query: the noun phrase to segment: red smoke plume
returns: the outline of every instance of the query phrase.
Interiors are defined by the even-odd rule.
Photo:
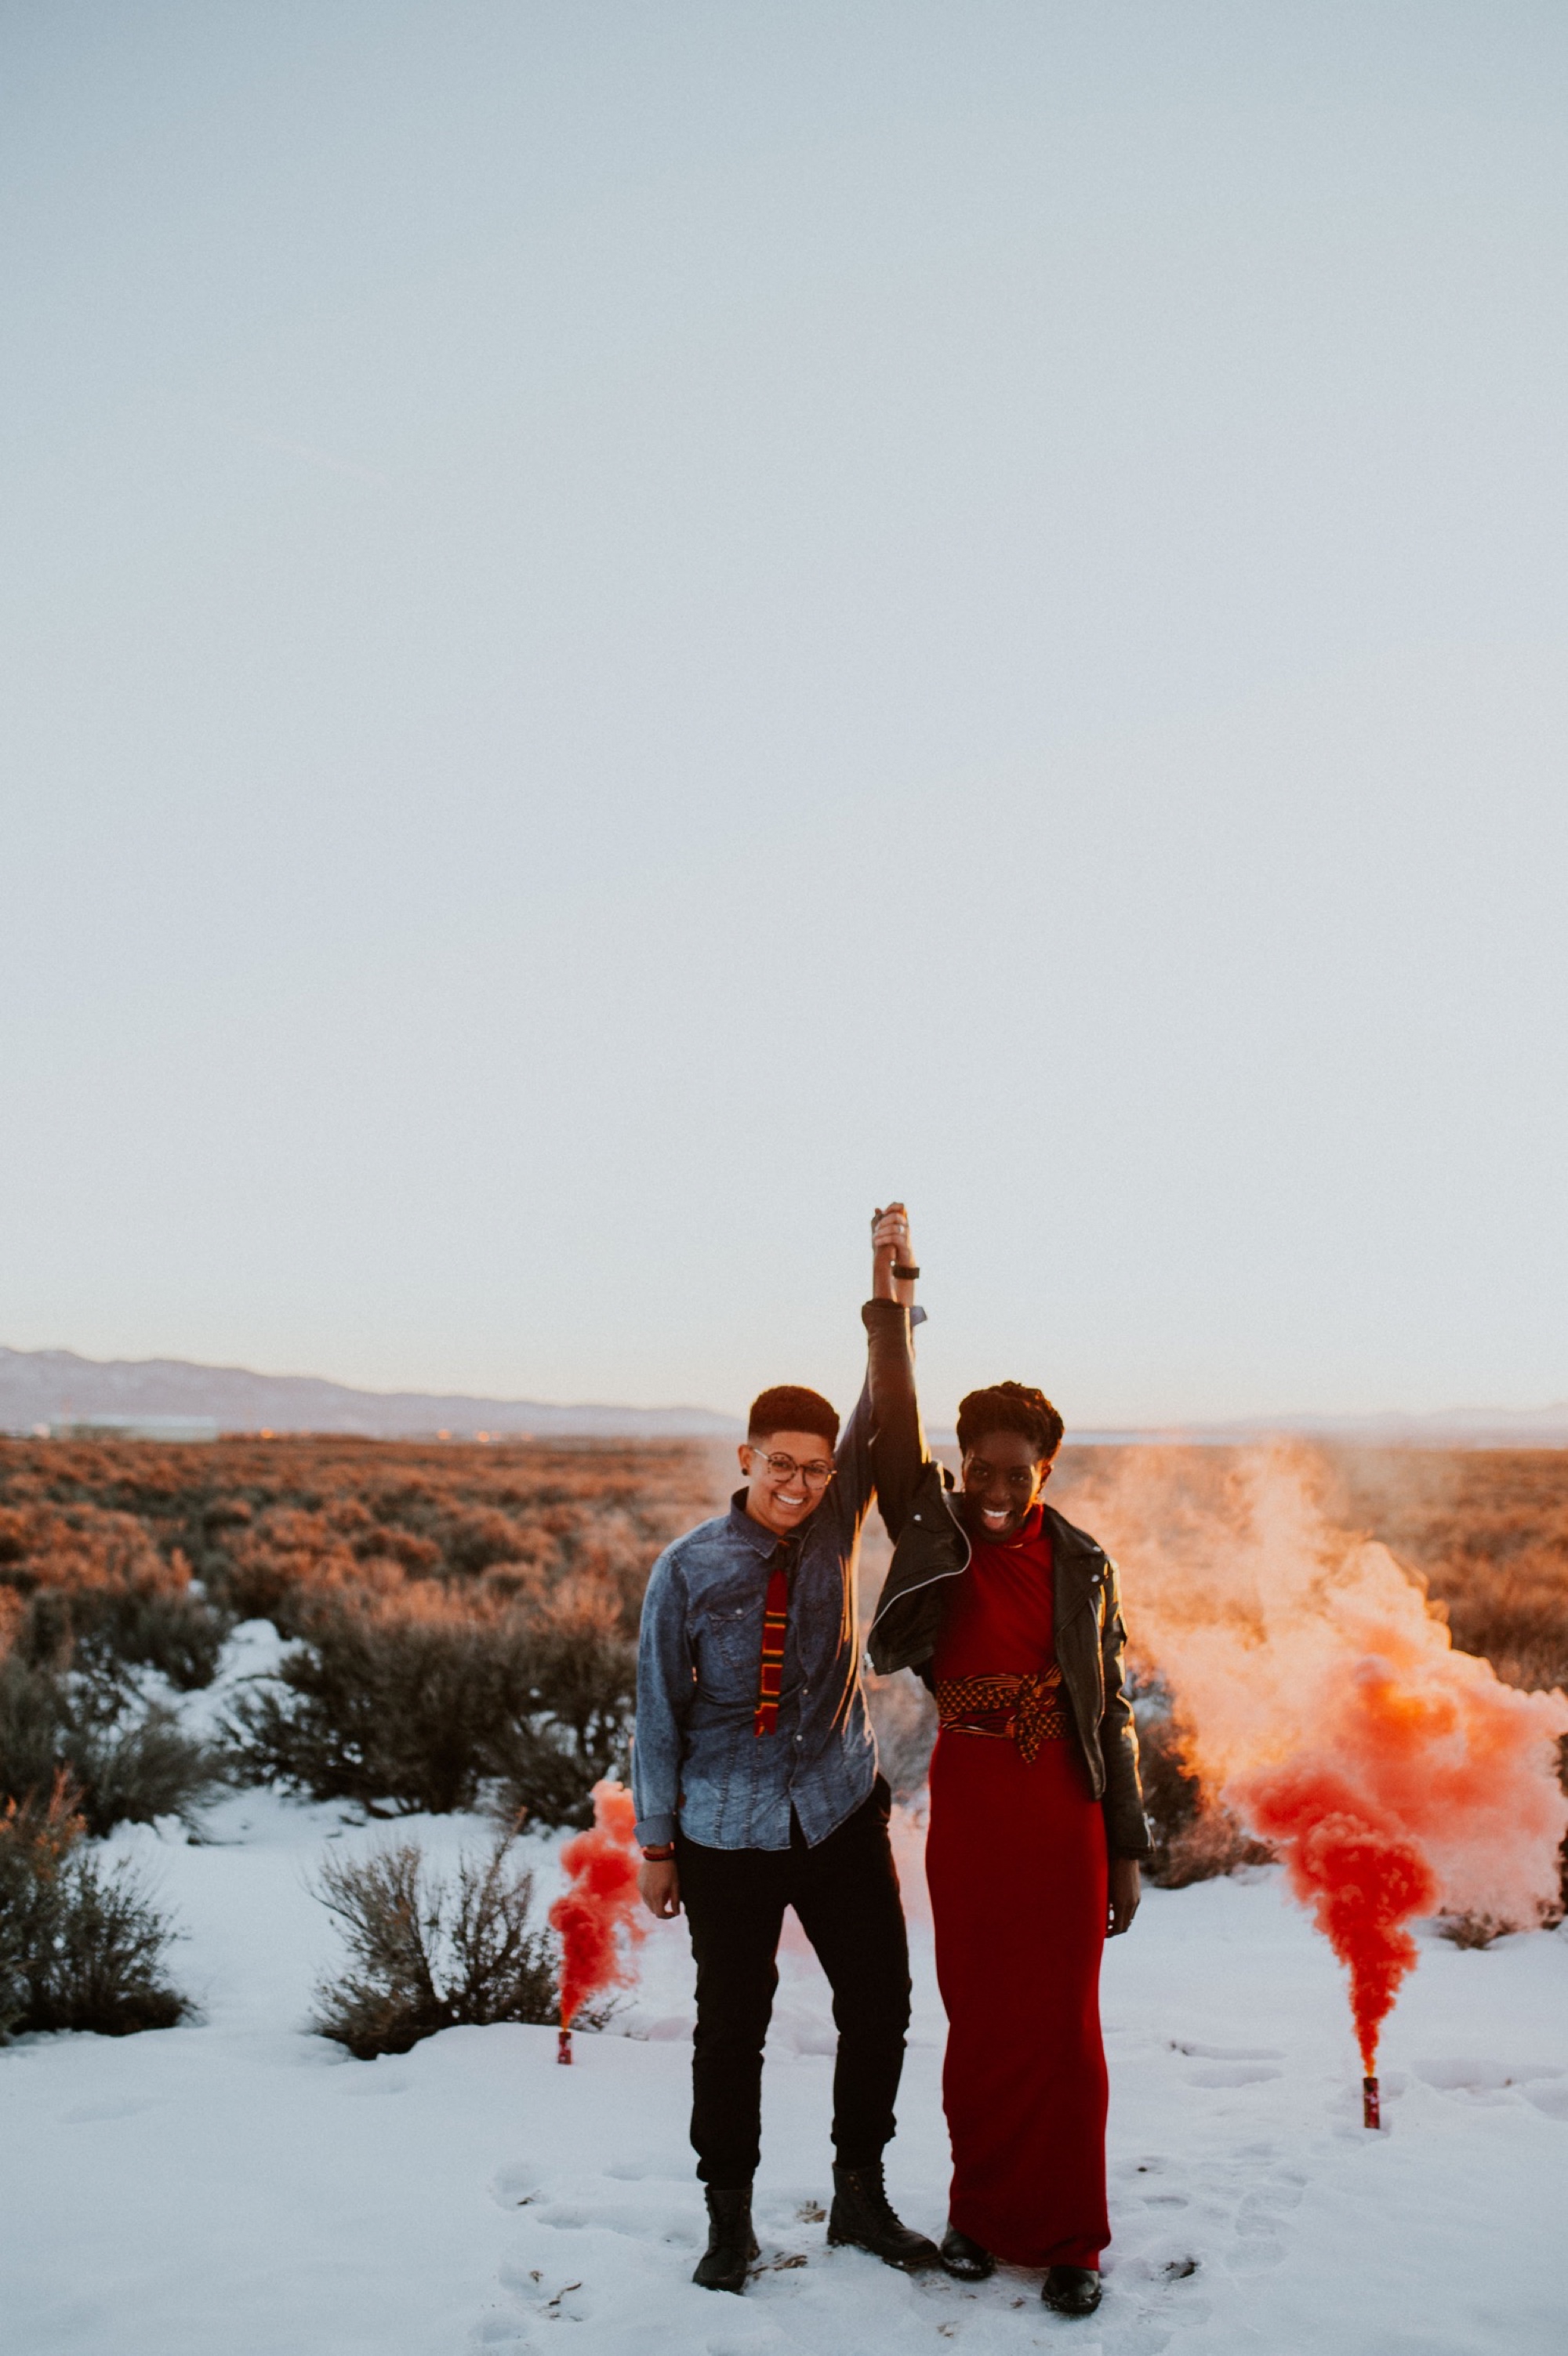
[[[628,1985],[634,1972],[622,1941],[635,1944],[644,1937],[637,1885],[639,1855],[635,1837],[636,1809],[632,1794],[615,1780],[604,1780],[593,1788],[595,1826],[574,1837],[561,1851],[561,1862],[572,1885],[551,1907],[549,1920],[562,1939],[560,2015],[563,2029],[569,2027],[582,2005],[612,1987]]]
[[[1553,1740],[1568,1730],[1568,1703],[1561,1693],[1526,1692],[1501,1684],[1488,1662],[1454,1650],[1447,1627],[1386,1548],[1332,1526],[1315,1501],[1311,1461],[1282,1451],[1230,1466],[1185,1451],[1141,1451],[1076,1490],[1071,1505],[1120,1557],[1133,1645],[1169,1684],[1188,1762],[1206,1788],[1283,1853],[1294,1895],[1309,1909],[1350,1975],[1352,2010],[1367,2074],[1374,2072],[1379,2031],[1417,1954],[1410,1922],[1440,1910],[1487,1918],[1499,1927],[1535,1927],[1557,1901],[1559,1848],[1568,1812],[1554,1770]]]
[[[1260,1774],[1232,1790],[1258,1833],[1284,1850],[1293,1892],[1310,1911],[1350,1975],[1352,2011],[1366,2075],[1375,2075],[1379,2034],[1403,1977],[1419,1957],[1406,1923],[1436,1909],[1440,1895],[1439,1884],[1421,1849],[1391,1820],[1378,1815],[1341,1775],[1312,1760]]]

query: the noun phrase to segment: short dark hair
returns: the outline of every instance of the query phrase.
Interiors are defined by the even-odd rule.
[[[1051,1462],[1060,1446],[1064,1434],[1063,1419],[1041,1390],[1009,1380],[969,1393],[959,1405],[956,1431],[961,1450],[965,1453],[987,1433],[1001,1430],[1019,1433],[1031,1441],[1040,1461]]]
[[[780,1431],[809,1432],[822,1437],[830,1451],[836,1446],[840,1419],[830,1402],[811,1389],[785,1384],[764,1390],[753,1402],[748,1415],[747,1441],[760,1440]]]

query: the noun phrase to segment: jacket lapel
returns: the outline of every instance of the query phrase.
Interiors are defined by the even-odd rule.
[[[1049,1507],[1046,1508],[1053,1536],[1054,1647],[1087,1756],[1091,1760],[1097,1755],[1101,1689],[1098,1601],[1103,1572],[1103,1557],[1096,1543]]]
[[[1051,1508],[1046,1508],[1052,1533],[1054,1573],[1053,1583],[1056,1634],[1059,1643],[1061,1633],[1084,1612],[1096,1611],[1103,1572],[1103,1557],[1099,1546]]]

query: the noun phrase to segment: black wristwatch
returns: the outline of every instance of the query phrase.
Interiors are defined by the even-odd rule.
[[[919,1266],[894,1262],[891,1272],[895,1279],[904,1280],[914,1280],[919,1279],[920,1271]]]

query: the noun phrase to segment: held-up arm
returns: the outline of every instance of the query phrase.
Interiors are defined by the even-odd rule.
[[[872,1424],[871,1461],[880,1512],[890,1537],[897,1541],[909,1513],[921,1472],[929,1459],[918,1411],[913,1350],[915,1276],[897,1277],[897,1267],[913,1268],[908,1214],[901,1203],[876,1214],[874,1223],[874,1298],[862,1312],[870,1336],[869,1380]]]
[[[895,1276],[895,1266],[911,1268],[908,1215],[901,1205],[893,1205],[873,1217],[873,1295],[861,1311],[869,1343],[866,1379],[835,1451],[836,1479],[832,1492],[832,1508],[848,1540],[857,1535],[875,1491],[879,1493],[884,1476],[909,1485],[902,1456],[879,1470],[874,1443],[884,1423],[894,1417],[920,1447],[915,1407],[909,1326],[924,1313],[911,1307],[915,1278]]]

